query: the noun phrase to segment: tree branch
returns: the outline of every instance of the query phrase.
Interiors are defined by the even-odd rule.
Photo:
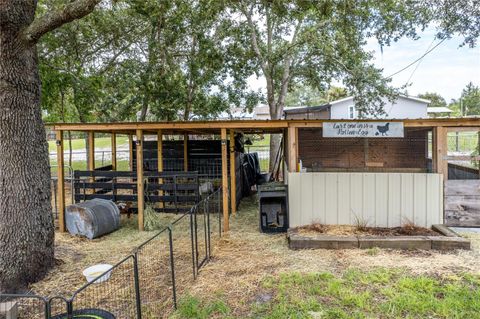
[[[250,11],[248,11],[241,5],[240,4],[240,9],[245,16],[251,32],[250,31],[252,47],[257,58],[259,59],[262,70],[264,74],[264,76],[268,77],[269,75],[268,67],[265,59],[264,58],[262,53],[261,53],[258,41],[256,29],[252,19],[253,12],[253,5]]]
[[[46,14],[40,17],[35,19],[25,31],[24,35],[27,41],[34,43],[38,41],[43,35],[65,24],[81,18],[87,15],[93,11],[95,7],[102,0],[77,0],[67,4],[61,9]]]

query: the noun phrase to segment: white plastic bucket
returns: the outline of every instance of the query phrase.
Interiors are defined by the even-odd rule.
[[[94,283],[101,283],[106,281],[110,278],[111,274],[110,270],[114,267],[113,266],[108,264],[99,264],[86,268],[83,272],[83,274],[86,278],[87,282],[89,282],[89,283],[95,280],[95,281]],[[99,279],[94,280],[101,275],[102,275]]]

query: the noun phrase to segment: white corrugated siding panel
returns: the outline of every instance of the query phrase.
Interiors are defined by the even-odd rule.
[[[289,173],[289,204],[290,226],[294,227],[313,223],[336,224],[355,224],[357,219],[371,226],[386,227],[396,227],[408,222],[414,222],[417,226],[429,227],[433,224],[443,223],[443,182],[441,174],[401,173]]]

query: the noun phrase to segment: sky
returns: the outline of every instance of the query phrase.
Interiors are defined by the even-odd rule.
[[[463,88],[470,82],[480,87],[480,43],[476,48],[458,47],[462,42],[461,37],[454,37],[446,40],[428,54],[418,63],[392,77],[392,86],[399,87],[405,85],[409,79],[410,84],[407,89],[408,94],[415,96],[422,93],[429,92],[439,93],[448,103],[452,99],[459,98]],[[414,40],[404,38],[388,47],[384,47],[382,52],[376,40],[370,39],[364,49],[374,52],[374,63],[378,68],[382,68],[384,76],[388,76],[396,72],[422,56],[427,50],[438,44],[438,39],[432,44],[435,34],[434,28],[430,28],[420,33],[420,39]],[[250,87],[255,90],[260,88],[265,92],[265,78],[250,77],[249,81]]]

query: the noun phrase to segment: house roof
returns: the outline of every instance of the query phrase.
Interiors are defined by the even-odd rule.
[[[417,97],[406,95],[400,94],[399,97],[402,98],[406,99],[411,100],[422,103],[428,104],[432,101]],[[355,97],[351,96],[350,96],[341,99],[329,102],[332,105],[346,101],[351,100]]]
[[[303,106],[285,107],[284,109],[284,113],[290,114],[301,113],[312,111],[319,111],[328,109],[331,105],[330,103],[326,103],[326,104],[315,106]]]
[[[428,107],[427,109],[427,113],[452,113],[453,111],[447,107]]]

